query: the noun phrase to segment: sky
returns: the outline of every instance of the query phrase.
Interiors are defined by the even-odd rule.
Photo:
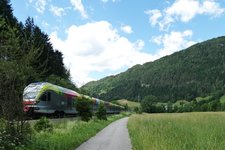
[[[32,17],[34,21],[44,32],[48,34],[54,48],[62,52],[66,68],[70,70],[72,81],[79,87],[90,81],[97,80],[110,75],[115,75],[125,71],[129,68],[137,64],[143,64],[184,49],[194,44],[210,39],[225,35],[225,0],[11,0],[12,7],[18,20],[24,23],[28,16]]]

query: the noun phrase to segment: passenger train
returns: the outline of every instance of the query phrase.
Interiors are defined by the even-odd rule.
[[[24,112],[25,114],[29,116],[38,115],[51,115],[58,116],[71,115],[75,115],[79,112],[77,112],[75,107],[76,101],[84,99],[84,98],[89,100],[92,104],[93,113],[94,112],[96,112],[100,103],[104,103],[107,113],[118,113],[124,109],[123,107],[112,103],[103,101],[96,98],[90,97],[86,95],[81,94],[69,89],[65,88],[46,82],[38,82],[36,83],[32,83],[27,86],[24,90],[23,96]]]

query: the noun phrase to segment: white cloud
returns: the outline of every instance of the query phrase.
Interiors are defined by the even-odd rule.
[[[90,81],[100,79],[93,76],[93,74],[98,73],[108,74],[112,73],[119,73],[121,69],[130,67],[137,64],[142,64],[146,62],[152,61],[161,57],[171,54],[175,52],[186,48],[196,43],[190,39],[194,33],[190,30],[186,30],[182,32],[174,31],[170,32],[170,33],[158,36],[152,38],[152,41],[161,46],[162,46],[155,55],[143,52],[144,46],[145,44],[143,40],[138,40],[133,43],[126,38],[118,34],[118,32],[109,22],[105,21],[100,21],[77,26],[73,25],[67,29],[67,38],[64,40],[60,39],[56,32],[53,32],[50,36],[51,41],[56,49],[60,50],[64,55],[64,62],[68,68],[70,68],[72,78],[76,83],[79,87],[80,86]]]
[[[46,5],[47,5],[47,0],[37,0],[35,4],[35,6],[36,10],[40,13],[44,13]],[[33,1],[29,1],[30,3]]]
[[[161,14],[160,10],[156,9],[152,9],[154,10],[149,10],[145,12],[146,14],[150,15],[149,21],[152,25],[156,25],[158,22],[159,18],[163,17],[162,16],[162,12]]]
[[[169,55],[175,52],[186,48],[196,43],[197,42],[195,42],[189,39],[192,37],[193,33],[191,30],[186,30],[182,32],[173,31],[168,34],[158,36],[154,37],[153,37],[152,41],[159,45],[163,45],[163,48],[159,49],[159,51],[157,53],[157,57],[159,57],[159,58],[166,55]]]
[[[127,25],[122,25],[120,28],[122,31],[128,34],[129,34],[133,33],[132,28],[131,26]]]
[[[204,1],[203,4],[202,8],[199,10],[200,15],[201,14],[205,14],[203,13],[210,15],[214,16],[212,17],[217,17],[219,16],[225,12],[225,8],[221,8],[219,4],[214,2],[215,1],[209,0],[208,1]]]
[[[80,12],[82,17],[84,18],[88,18],[87,12],[86,12],[82,3],[82,0],[70,0],[71,3],[76,11]]]
[[[167,30],[173,22],[178,21],[184,22],[188,22],[192,19],[197,15],[208,15],[212,17],[217,17],[224,13],[225,12],[225,8],[220,7],[219,3],[218,3],[213,0],[197,1],[199,0],[176,0],[172,5],[166,8],[161,11],[156,9],[146,11],[145,13],[149,15],[149,20],[152,26],[158,25],[160,30]]]
[[[135,48],[138,50],[142,50],[143,49],[145,44],[143,40],[137,40],[134,44]]]
[[[49,10],[56,16],[60,17],[66,14],[64,9],[56,6],[51,5]]]
[[[52,33],[50,36],[51,41],[56,49],[60,50],[64,55],[64,62],[71,72],[72,77],[77,84],[80,85],[89,81],[97,79],[90,76],[95,72],[117,72],[123,68],[130,67],[136,64],[141,64],[156,59],[155,56],[146,53],[142,51],[144,46],[144,41],[138,40],[133,43],[126,38],[119,35],[116,29],[114,29],[110,23],[106,21],[98,21],[100,22],[89,23],[79,26],[72,25],[67,31],[67,37],[64,41],[58,37],[57,32]]]

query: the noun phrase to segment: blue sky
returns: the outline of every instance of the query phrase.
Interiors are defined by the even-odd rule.
[[[216,37],[225,35],[225,0],[130,0],[11,0],[12,6],[14,10],[14,14],[20,21],[24,22],[28,16],[33,17],[35,22],[42,30],[48,34],[54,47],[63,53],[64,57],[64,62],[66,66],[70,70],[73,81],[80,86],[90,81],[99,79],[109,75],[114,75],[124,71],[137,64],[142,64],[146,62],[153,61],[157,59],[188,47],[196,43]]]

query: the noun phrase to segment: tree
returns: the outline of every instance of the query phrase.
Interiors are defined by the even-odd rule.
[[[129,107],[127,103],[124,105],[125,112],[126,111],[130,110],[129,109]]]
[[[24,120],[23,107],[23,91],[26,85],[32,82],[39,80],[45,81],[51,75],[55,75],[63,79],[62,83],[69,82],[71,87],[70,74],[68,70],[64,66],[62,53],[54,50],[47,34],[43,33],[38,26],[36,26],[31,18],[28,18],[25,24],[18,23],[17,19],[13,16],[12,9],[10,4],[10,0],[0,0],[0,126],[1,148],[6,149],[16,149],[12,146],[16,146],[20,144],[24,144],[24,141],[28,138],[27,134],[30,134],[29,129],[29,124]],[[2,145],[1,141],[4,141],[3,145]]]
[[[155,113],[156,112],[156,108],[154,104],[155,104],[156,101],[157,103],[157,97],[156,97],[152,95],[148,95],[150,96],[146,96],[141,102],[141,105],[142,111],[149,113]]]
[[[25,54],[23,50],[22,50],[20,46],[20,42],[19,31],[17,27],[9,25],[7,21],[2,17],[0,17],[0,104],[1,120],[5,120],[5,124],[4,128],[5,132],[2,133],[1,137],[3,137],[5,142],[3,146],[6,149],[13,149],[13,146],[19,145],[25,143],[28,137],[27,134],[30,134],[29,129],[29,124],[26,123],[23,116],[23,105],[22,101],[23,97],[22,93],[24,88],[26,84],[27,78],[31,74],[33,73],[33,69],[30,65],[30,61],[33,55],[33,50],[29,53]]]
[[[17,19],[13,16],[13,12],[10,2],[10,0],[1,0],[0,3],[0,17],[5,19],[9,24],[10,25],[15,26],[17,23]]]
[[[92,105],[91,101],[83,97],[78,99],[77,98],[76,105],[76,109],[78,113],[81,118],[81,120],[85,121],[89,121],[92,117],[92,110],[91,103]]]
[[[106,109],[104,105],[104,103],[100,102],[97,113],[96,114],[97,118],[101,120],[107,120],[107,114]]]

